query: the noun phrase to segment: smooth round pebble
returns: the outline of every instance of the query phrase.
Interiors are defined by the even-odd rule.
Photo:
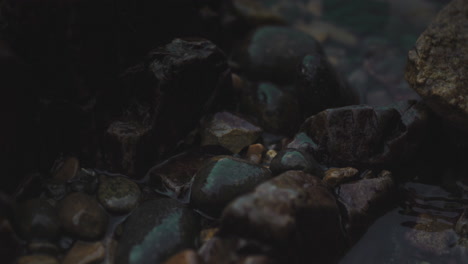
[[[133,210],[137,206],[141,193],[140,189],[137,184],[130,180],[126,178],[122,177],[105,177],[99,186],[97,196],[99,201],[104,208],[111,212],[118,213],[127,213]]]

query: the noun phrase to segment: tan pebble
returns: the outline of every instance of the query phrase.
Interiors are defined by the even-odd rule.
[[[64,257],[62,264],[85,264],[98,263],[104,260],[106,252],[104,246],[102,242],[86,243],[88,242],[77,241]]]
[[[219,228],[209,228],[201,231],[200,236],[202,244],[203,243],[211,239],[219,230]]]
[[[68,157],[70,158],[67,158],[60,164],[58,168],[55,172],[53,176],[55,182],[60,183],[64,183],[74,178],[76,175],[79,168],[79,161],[77,158],[73,157]]]
[[[323,178],[323,182],[329,186],[334,187],[338,185],[344,181],[348,178],[355,176],[358,172],[358,170],[354,168],[350,167],[345,167],[347,168],[334,168],[330,169],[325,172],[325,177]]]
[[[265,147],[261,144],[253,144],[248,147],[247,153],[246,155],[248,160],[250,161],[258,164],[261,163],[264,150],[265,150]]]
[[[201,259],[199,255],[193,250],[189,249],[190,250],[185,250],[180,252],[173,256],[165,262],[163,263],[166,264],[197,264],[201,263]]]

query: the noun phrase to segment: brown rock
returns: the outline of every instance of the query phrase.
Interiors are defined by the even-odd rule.
[[[53,176],[54,182],[59,183],[64,183],[74,178],[80,168],[78,159],[74,157],[69,157],[64,160],[58,164],[56,171],[55,171]]]
[[[201,260],[196,251],[192,250],[185,250],[178,253],[170,258],[166,261],[165,260],[164,264],[198,264],[202,263]]]
[[[466,44],[468,41],[468,16],[466,15],[468,11],[468,1],[464,0],[454,0],[442,10],[431,24],[418,39],[414,48],[408,53],[408,63],[406,69],[405,77],[412,87],[425,101],[433,110],[443,118],[468,131],[468,94],[465,89],[468,85],[468,47]]]
[[[59,264],[59,261],[55,258],[51,256],[43,255],[33,255],[29,256],[24,256],[19,258],[17,262],[17,264]]]
[[[340,184],[350,178],[354,177],[358,172],[358,170],[354,168],[350,167],[345,167],[347,168],[333,168],[326,171],[325,170],[325,175],[323,179],[323,182],[327,185],[331,187],[334,187]]]
[[[107,227],[108,217],[104,210],[95,199],[88,195],[81,193],[71,193],[59,203],[59,218],[65,231],[71,234],[84,239],[91,239],[91,240],[100,238],[104,233]]]
[[[73,246],[67,253],[64,258],[61,264],[87,264],[100,263],[105,257],[105,248],[102,242],[87,243],[81,241],[77,241]]]
[[[254,144],[249,146],[247,151],[246,158],[250,161],[254,163],[260,164],[262,161],[263,151],[264,153],[265,147],[261,144]]]

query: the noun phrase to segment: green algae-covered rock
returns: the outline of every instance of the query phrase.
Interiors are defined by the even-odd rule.
[[[270,178],[271,174],[269,170],[256,164],[248,162],[244,160],[227,156],[219,156],[214,158],[199,170],[195,176],[191,191],[191,204],[204,213],[214,217],[218,217],[226,205],[237,197],[253,190],[257,185]]]
[[[194,248],[196,238],[200,230],[200,227],[198,215],[177,201],[166,198],[154,200],[144,203],[134,211],[125,224],[124,230],[118,246],[116,264],[148,264],[161,263],[167,258],[181,250],[188,248]]]

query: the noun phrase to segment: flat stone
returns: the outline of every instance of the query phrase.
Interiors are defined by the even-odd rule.
[[[235,154],[239,153],[243,148],[255,142],[260,136],[262,132],[262,129],[243,119],[235,115],[228,112],[219,112],[214,115],[212,119],[210,119],[203,130],[202,135],[202,146],[211,145],[219,145],[229,150]]]
[[[345,167],[347,168],[335,168],[329,169],[325,171],[325,175],[323,179],[323,182],[327,185],[331,187],[335,187],[350,178],[354,177],[358,172],[358,170],[354,168],[350,167]]]

